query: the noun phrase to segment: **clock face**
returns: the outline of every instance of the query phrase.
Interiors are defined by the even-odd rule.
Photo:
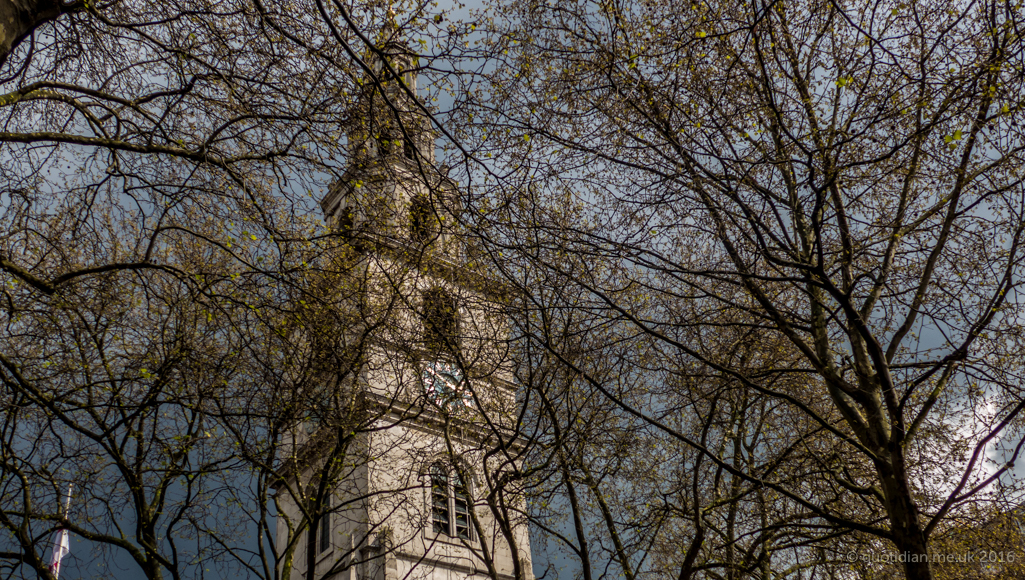
[[[423,384],[428,400],[446,410],[452,410],[463,407],[467,408],[471,407],[472,399],[467,384],[460,369],[455,365],[441,361],[435,361],[427,364],[423,372]]]

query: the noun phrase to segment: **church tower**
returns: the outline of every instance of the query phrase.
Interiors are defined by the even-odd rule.
[[[455,580],[460,579],[533,580],[527,527],[520,517],[525,507],[522,496],[497,484],[518,468],[520,445],[514,434],[516,400],[505,349],[508,332],[502,305],[503,286],[473,268],[458,232],[459,202],[456,187],[435,165],[433,130],[417,99],[416,57],[401,43],[386,43],[368,59],[374,74],[365,81],[347,140],[348,167],[320,203],[329,226],[343,240],[337,286],[348,288],[338,306],[358,313],[346,327],[331,331],[341,338],[330,343],[339,356],[323,376],[322,416],[297,423],[286,435],[276,494],[276,550],[283,578],[338,580]]]

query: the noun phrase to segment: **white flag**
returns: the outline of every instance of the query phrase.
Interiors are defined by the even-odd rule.
[[[52,550],[50,569],[55,578],[59,577],[61,562],[62,558],[70,552],[70,548],[68,530],[57,530],[54,540],[54,544]]]
[[[59,577],[62,559],[70,552],[69,532],[65,529],[59,529],[55,533],[53,546],[51,552],[51,561],[49,567],[55,579]],[[69,483],[64,509],[64,517],[67,518],[70,513],[71,494],[73,485]]]

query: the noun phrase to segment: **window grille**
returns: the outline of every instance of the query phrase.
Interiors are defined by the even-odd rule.
[[[470,512],[472,505],[468,486],[464,484],[458,474],[451,473],[443,464],[434,464],[431,469],[431,493],[432,527],[434,533],[464,540],[472,540],[472,530]]]

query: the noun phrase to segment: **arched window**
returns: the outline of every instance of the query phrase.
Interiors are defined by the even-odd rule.
[[[324,511],[320,518],[318,536],[318,554],[323,553],[331,549],[332,543],[332,514],[331,510],[332,506],[332,495],[328,494],[324,500]]]
[[[352,208],[346,205],[341,205],[337,211],[337,230],[346,240],[352,237],[354,225],[354,213]]]
[[[436,463],[431,466],[430,477],[431,488],[432,526],[434,533],[461,539],[468,540],[472,539],[472,530],[470,516],[471,503],[469,489],[457,473],[449,469],[443,463]]]
[[[413,160],[415,157],[415,152],[416,150],[415,145],[411,137],[408,134],[404,136],[403,142],[404,146],[403,149],[404,157],[409,160]]]
[[[423,244],[428,242],[433,234],[433,212],[429,202],[424,196],[418,195],[413,197],[410,203],[409,216],[409,236],[412,241],[419,244]]]
[[[433,288],[423,293],[424,346],[428,351],[453,353],[458,347],[458,309],[456,301],[448,292],[441,288]]]
[[[379,155],[384,156],[390,155],[394,150],[396,141],[389,127],[378,134],[378,147]]]

